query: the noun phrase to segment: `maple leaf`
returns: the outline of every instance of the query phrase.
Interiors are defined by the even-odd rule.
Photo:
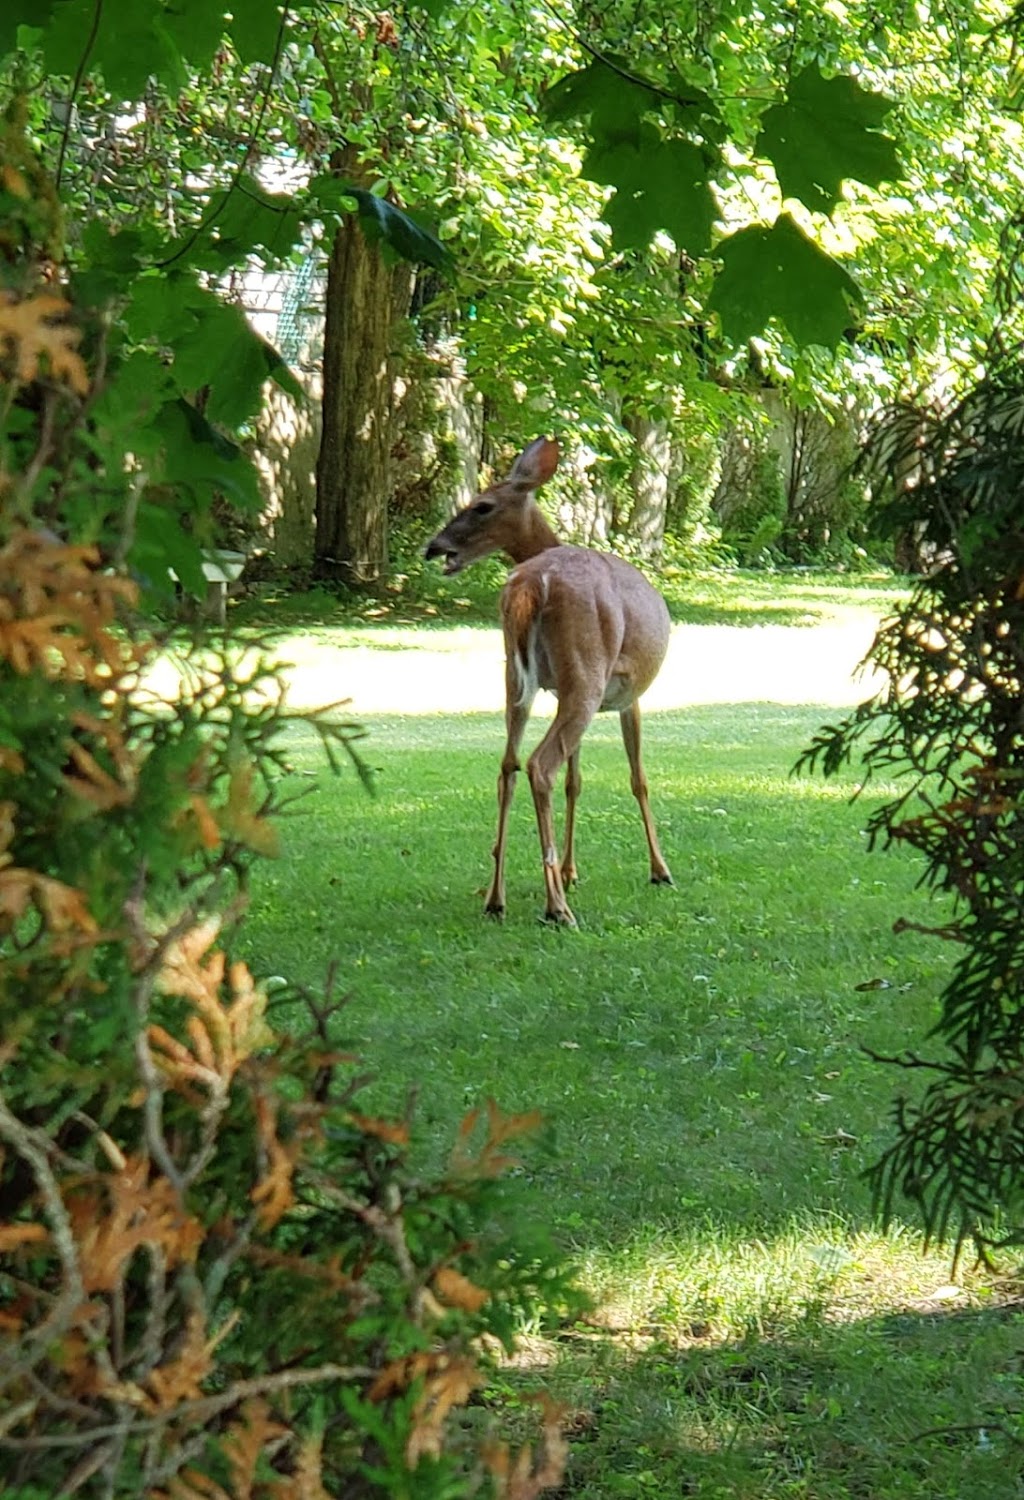
[[[804,234],[789,214],[783,215],[771,226],[753,225],[726,238],[716,250],[723,264],[706,305],[720,316],[724,335],[737,345],[762,332],[773,317],[781,321],[798,344],[836,347],[852,320],[854,307],[861,299],[860,289],[848,273]]]
[[[614,187],[616,192],[602,212],[619,249],[647,248],[658,229],[669,233],[679,248],[696,257],[706,252],[710,246],[712,226],[718,211],[709,181],[709,165],[705,149],[687,141],[662,139],[653,127],[645,127],[645,135],[635,144],[629,141],[593,146],[585,155],[582,171],[588,179]]]
[[[72,309],[64,298],[43,292],[20,302],[12,292],[0,292],[0,346],[7,345],[14,360],[15,378],[27,384],[49,373],[56,378],[66,381],[77,394],[84,397],[89,393],[89,378],[85,365],[76,349],[82,335],[79,330],[55,319],[64,319]]]
[[[893,139],[878,129],[894,102],[865,89],[848,75],[825,79],[816,63],[811,64],[791,80],[786,101],[765,111],[755,149],[772,160],[783,196],[796,198],[813,210],[830,213],[838,201],[843,180],[851,178],[873,187],[904,176]]]

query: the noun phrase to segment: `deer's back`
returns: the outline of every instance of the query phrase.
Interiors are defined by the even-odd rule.
[[[643,693],[657,675],[666,654],[670,632],[669,612],[661,595],[635,567],[614,555],[562,544],[542,552],[519,564],[510,575],[501,598],[507,637],[512,621],[521,640],[524,613],[532,619],[531,648],[537,684],[559,694],[585,677],[603,709],[622,710]]]

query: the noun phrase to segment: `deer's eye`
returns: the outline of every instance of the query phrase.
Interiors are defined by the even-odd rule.
[[[492,513],[495,509],[494,502],[482,501],[473,506],[474,513],[480,516],[486,516]]]

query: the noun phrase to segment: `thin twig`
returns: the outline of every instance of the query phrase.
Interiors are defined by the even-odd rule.
[[[0,1094],[0,1139],[5,1140],[32,1169],[51,1228],[53,1242],[62,1266],[64,1285],[50,1312],[43,1322],[23,1336],[24,1357],[0,1376],[0,1391],[17,1382],[45,1355],[54,1340],[68,1328],[74,1315],[86,1299],[78,1252],[69,1218],[45,1148],[40,1142],[40,1133],[29,1129],[13,1113]]]
[[[87,1431],[20,1438],[0,1437],[0,1446],[19,1452],[43,1451],[76,1448],[108,1438],[120,1437],[123,1432],[133,1436],[155,1431],[181,1421],[205,1422],[250,1398],[332,1381],[359,1381],[371,1379],[377,1372],[370,1367],[329,1364],[310,1368],[295,1368],[235,1382],[229,1389],[214,1396],[186,1401],[152,1416],[131,1416],[126,1423],[106,1424]]]
[[[59,193],[61,187],[62,177],[76,100],[99,29],[103,8],[103,0],[94,0],[94,9],[91,27],[82,52],[67,101],[67,115],[65,120],[54,178],[54,188]]]

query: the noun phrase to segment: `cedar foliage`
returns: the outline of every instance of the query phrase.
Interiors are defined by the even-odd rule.
[[[110,514],[111,489],[88,458],[102,447],[107,478],[117,437],[102,427],[105,374],[83,354],[77,311],[60,291],[62,268],[40,245],[58,242],[50,201],[8,173],[13,225],[0,270],[0,1239],[0,1492],[17,1500],[70,1495],[183,1500],[312,1500],[386,1493],[437,1500],[473,1492],[529,1500],[560,1481],[566,1453],[555,1408],[542,1404],[539,1443],[511,1450],[482,1412],[465,1413],[487,1379],[483,1346],[511,1348],[519,1318],[569,1295],[565,1270],[529,1228],[506,1229],[504,1170],[535,1116],[505,1116],[494,1104],[466,1116],[445,1169],[429,1180],[414,1171],[409,1119],[380,1119],[356,1107],[365,1076],[337,1039],[340,999],[284,990],[275,999],[233,953],[251,863],[277,852],[277,816],[287,804],[285,739],[297,730],[272,671],[208,642],[184,656],[172,702],[151,688],[160,644],[138,617],[138,588],[120,569],[119,548],[65,540],[65,521]],[[310,716],[326,747],[351,748],[352,726]],[[126,428],[121,441],[145,446],[146,434]],[[132,473],[132,448],[123,447],[119,469]]]
[[[895,1105],[896,1138],[870,1172],[878,1201],[888,1215],[899,1193],[917,1204],[930,1238],[973,1239],[980,1249],[1024,1243],[1024,789],[1024,350],[1001,353],[967,396],[946,412],[902,405],[882,421],[870,456],[891,487],[879,524],[891,536],[911,536],[931,567],[906,604],[880,629],[868,658],[888,676],[888,686],[839,725],[822,731],[800,762],[832,774],[859,750],[866,773],[901,779],[900,793],[875,811],[867,824],[871,842],[902,841],[924,856],[923,882],[954,897],[954,919],[928,930],[958,947],[932,1037],[946,1046],[944,1055],[907,1054],[889,1061],[925,1077],[925,1089]]]

